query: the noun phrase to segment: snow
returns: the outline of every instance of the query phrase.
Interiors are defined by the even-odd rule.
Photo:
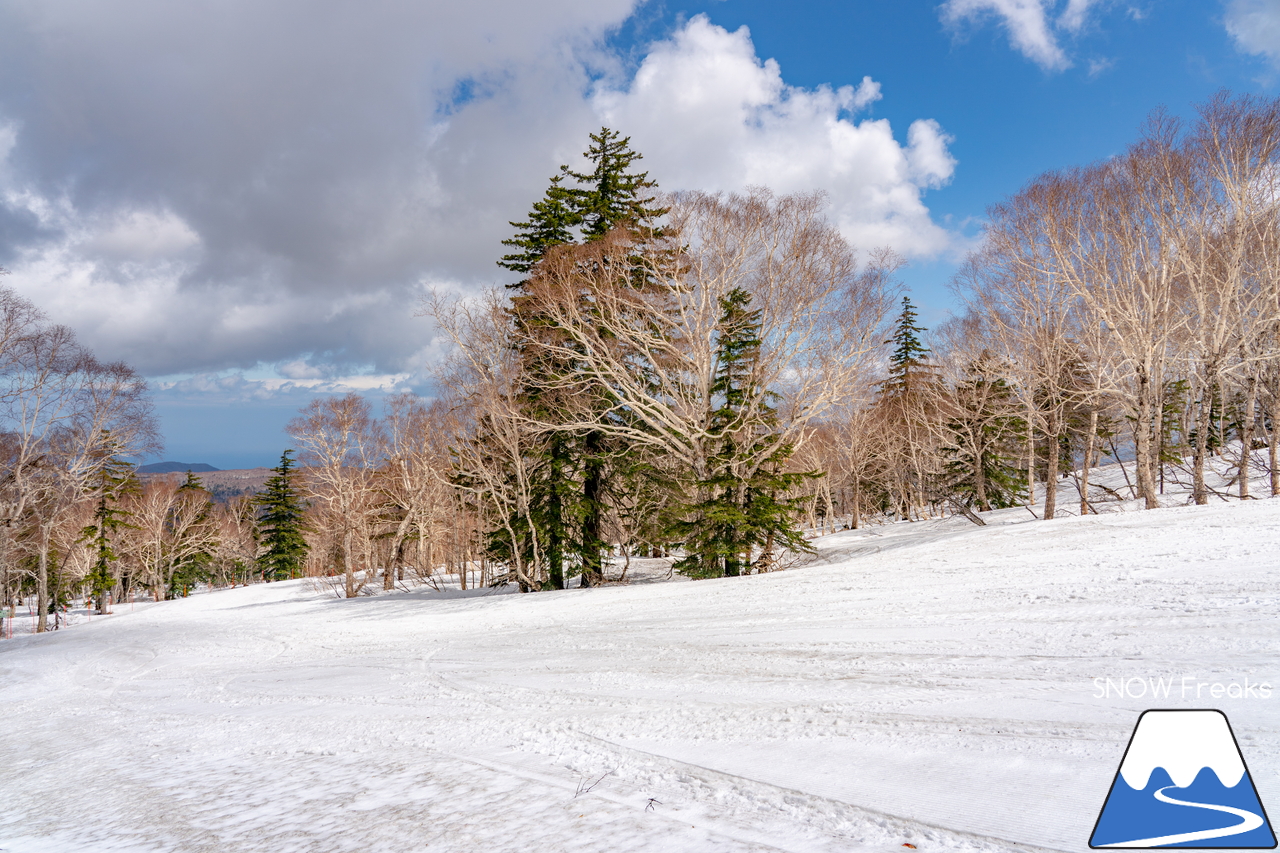
[[[1212,769],[1224,787],[1235,787],[1246,772],[1231,734],[1226,717],[1217,711],[1165,711],[1153,710],[1144,714],[1137,727],[1120,769],[1126,785],[1137,790],[1144,790],[1153,771],[1162,766],[1178,788],[1189,787],[1200,771],[1206,767]]]
[[[1280,688],[1280,499],[1035,521],[1025,507],[988,514],[985,528],[959,518],[900,524],[824,536],[810,565],[762,576],[682,583],[646,583],[530,595],[418,590],[343,601],[303,580],[222,591],[116,613],[45,635],[0,641],[0,849],[8,853],[54,851],[899,851],[906,842],[923,851],[1083,850],[1140,713],[1147,708],[1220,708],[1228,715],[1262,801],[1280,810],[1280,696],[1243,690],[1245,682]],[[1171,687],[1155,699],[1148,688],[1158,678]]]

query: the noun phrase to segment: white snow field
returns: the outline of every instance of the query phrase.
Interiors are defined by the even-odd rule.
[[[856,851],[1083,850],[1140,712],[1147,708],[1221,708],[1228,716],[1264,806],[1280,808],[1280,499],[1034,522],[1025,508],[989,514],[987,528],[959,519],[894,525],[824,536],[812,565],[768,575],[700,582],[653,583],[529,595],[418,591],[342,601],[301,581],[203,594],[0,645],[0,851],[23,851]],[[1173,679],[1169,696],[1151,697],[1150,679]]]

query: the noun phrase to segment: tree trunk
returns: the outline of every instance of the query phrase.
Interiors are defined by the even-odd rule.
[[[595,586],[603,581],[602,542],[600,538],[603,492],[603,462],[600,457],[602,439],[599,433],[593,431],[586,436],[583,445],[585,459],[584,468],[583,495],[584,502],[581,545],[582,569],[580,586],[585,587]]]
[[[1080,516],[1088,515],[1090,511],[1088,496],[1089,479],[1095,450],[1098,418],[1098,413],[1096,409],[1091,409],[1081,474],[1080,487]]]
[[[1208,496],[1205,480],[1205,466],[1207,457],[1212,401],[1211,386],[1207,385],[1202,389],[1197,418],[1196,439],[1193,451],[1193,500],[1198,505],[1208,505]]]
[[[343,558],[345,582],[345,593],[347,598],[352,598],[356,597],[356,593],[353,566],[351,556],[351,546],[352,534],[350,530],[344,531],[343,542]]]
[[[1248,381],[1248,387],[1241,433],[1241,452],[1239,468],[1239,496],[1243,501],[1251,498],[1249,481],[1251,469],[1253,435],[1255,430],[1255,412],[1257,404],[1258,388],[1258,381],[1256,375],[1250,375]]]
[[[1060,415],[1056,412],[1051,412],[1049,419],[1046,440],[1046,450],[1047,454],[1045,500],[1043,518],[1050,521],[1055,517],[1060,447],[1059,433],[1060,427]]]
[[[976,444],[974,459],[974,501],[979,511],[990,511],[990,506],[987,496],[985,470],[985,456],[987,448],[980,437]]]
[[[1270,490],[1272,497],[1280,495],[1280,441],[1280,386],[1273,386],[1269,412],[1270,427],[1269,446]]]
[[[1034,410],[1029,402],[1027,409],[1027,464],[1026,468],[1027,488],[1027,500],[1029,505],[1034,505],[1036,500],[1035,491],[1035,445],[1033,419],[1034,415]]]
[[[860,528],[860,480],[855,476],[853,483],[853,492],[851,522],[851,528],[856,530]]]
[[[37,562],[37,606],[38,612],[36,632],[42,633],[48,630],[49,592],[48,587],[48,543],[42,536]]]
[[[1152,454],[1152,432],[1155,421],[1153,414],[1152,383],[1149,377],[1142,375],[1139,379],[1139,403],[1138,416],[1134,428],[1137,476],[1139,497],[1144,500],[1146,509],[1158,508],[1159,504],[1155,487]]]

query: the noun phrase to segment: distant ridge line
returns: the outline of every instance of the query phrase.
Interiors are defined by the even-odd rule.
[[[190,463],[170,461],[164,461],[141,466],[136,470],[140,473],[149,474],[178,473],[189,471],[196,473],[216,472],[222,470],[205,463]]]

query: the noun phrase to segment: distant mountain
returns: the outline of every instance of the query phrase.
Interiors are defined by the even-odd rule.
[[[188,471],[197,473],[215,472],[221,470],[205,463],[189,463],[168,461],[141,466],[137,469],[139,473],[148,474],[180,473]]]

